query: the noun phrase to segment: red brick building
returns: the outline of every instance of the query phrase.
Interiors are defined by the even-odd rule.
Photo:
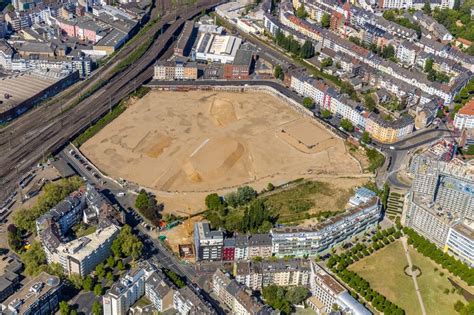
[[[250,78],[251,71],[254,59],[253,52],[249,50],[239,49],[236,53],[233,64],[225,64],[224,67],[224,75],[223,73],[225,79],[231,79],[246,80]]]

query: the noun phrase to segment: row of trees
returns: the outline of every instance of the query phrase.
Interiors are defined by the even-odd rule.
[[[364,279],[355,273],[355,272],[344,269],[345,270],[338,271],[337,274],[340,278],[367,301],[377,310],[385,315],[404,315],[405,311],[400,307],[390,301],[384,296],[371,288],[369,283]],[[351,291],[351,295],[356,298],[358,295]]]
[[[401,315],[405,314],[405,311],[397,305],[388,300],[385,296],[370,288],[370,284],[356,273],[347,269],[348,266],[357,261],[367,256],[393,242],[402,236],[401,231],[394,227],[381,231],[379,230],[372,238],[373,244],[369,248],[367,245],[359,243],[341,255],[331,255],[327,262],[327,266],[334,272],[347,284],[373,306],[377,310],[386,314]],[[350,292],[356,299],[358,295],[352,292]]]
[[[297,304],[301,304],[310,295],[308,289],[305,287],[301,287],[285,288],[272,284],[267,286],[262,289],[262,295],[266,303],[276,310],[280,310],[281,314],[291,314],[293,310],[293,305]]]
[[[340,255],[331,255],[327,262],[327,266],[337,272],[341,271],[345,269],[354,262],[359,260],[388,245],[401,237],[402,235],[401,231],[393,227],[382,231],[378,231],[372,238],[372,246],[368,247],[367,245],[359,243],[344,253]]]
[[[159,223],[162,217],[161,213],[163,210],[164,206],[162,203],[158,203],[155,197],[146,192],[143,188],[139,193],[135,201],[135,206],[144,217],[151,222],[154,226],[158,226]]]
[[[291,53],[301,58],[306,59],[310,58],[314,56],[314,48],[312,42],[307,39],[302,46],[292,35],[286,36],[282,31],[278,30],[275,35],[274,42],[279,46]]]
[[[78,189],[84,184],[80,177],[75,176],[67,179],[62,179],[58,182],[46,184],[43,189],[43,193],[38,198],[37,202],[30,209],[21,209],[13,215],[13,222],[18,229],[36,234],[36,228],[35,224],[37,218],[44,214],[74,191]]]
[[[162,269],[162,270],[169,279],[176,287],[181,288],[185,287],[186,285],[185,281],[177,274],[173,271],[169,269],[165,268]]]
[[[419,252],[425,256],[430,258],[456,276],[460,277],[463,280],[470,286],[474,285],[474,270],[467,265],[446,253],[445,253],[434,244],[425,238],[421,236],[413,230],[407,227],[406,226],[403,230],[408,237],[408,244],[412,245]]]

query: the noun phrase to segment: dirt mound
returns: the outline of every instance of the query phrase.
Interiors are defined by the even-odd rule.
[[[234,104],[228,100],[224,99],[220,99],[216,98],[211,104],[209,109],[210,115],[215,125],[219,127],[225,127],[229,125],[237,120],[237,116],[234,108]]]

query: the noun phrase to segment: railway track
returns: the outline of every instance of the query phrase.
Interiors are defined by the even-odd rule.
[[[15,184],[19,176],[28,170],[47,153],[56,151],[108,111],[111,105],[116,104],[153,76],[153,64],[157,59],[169,57],[172,53],[171,44],[181,29],[185,21],[197,15],[203,10],[208,10],[220,2],[215,0],[200,1],[193,9],[182,9],[176,12],[175,20],[168,15],[166,19],[162,19],[159,26],[165,27],[169,22],[173,21],[153,43],[140,59],[123,71],[113,76],[107,84],[95,93],[67,111],[59,113],[57,108],[52,107],[46,108],[37,116],[30,112],[27,118],[15,123],[15,129],[5,128],[0,137],[12,136],[9,132],[14,131],[15,138],[5,142],[0,148],[0,186],[4,189],[0,190],[0,197],[4,197],[15,188]],[[30,138],[24,136],[28,133],[34,133]],[[12,148],[6,148],[10,143]]]

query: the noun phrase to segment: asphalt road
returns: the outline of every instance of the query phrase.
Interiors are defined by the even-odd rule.
[[[154,42],[150,48],[139,60],[122,72],[116,75],[101,89],[68,111],[58,113],[58,108],[45,106],[41,115],[35,115],[39,112],[31,112],[2,130],[0,139],[8,139],[0,144],[0,186],[4,189],[0,190],[0,201],[13,190],[19,177],[50,152],[54,152],[107,112],[111,106],[117,103],[123,98],[131,93],[139,86],[150,79],[153,75],[153,65],[156,59],[169,57],[172,53],[170,45],[175,39],[185,21],[197,15],[203,10],[211,8],[220,2],[216,0],[203,0],[191,10],[184,8],[180,9],[177,14],[164,16],[159,23],[163,27],[168,22],[174,21]]]

